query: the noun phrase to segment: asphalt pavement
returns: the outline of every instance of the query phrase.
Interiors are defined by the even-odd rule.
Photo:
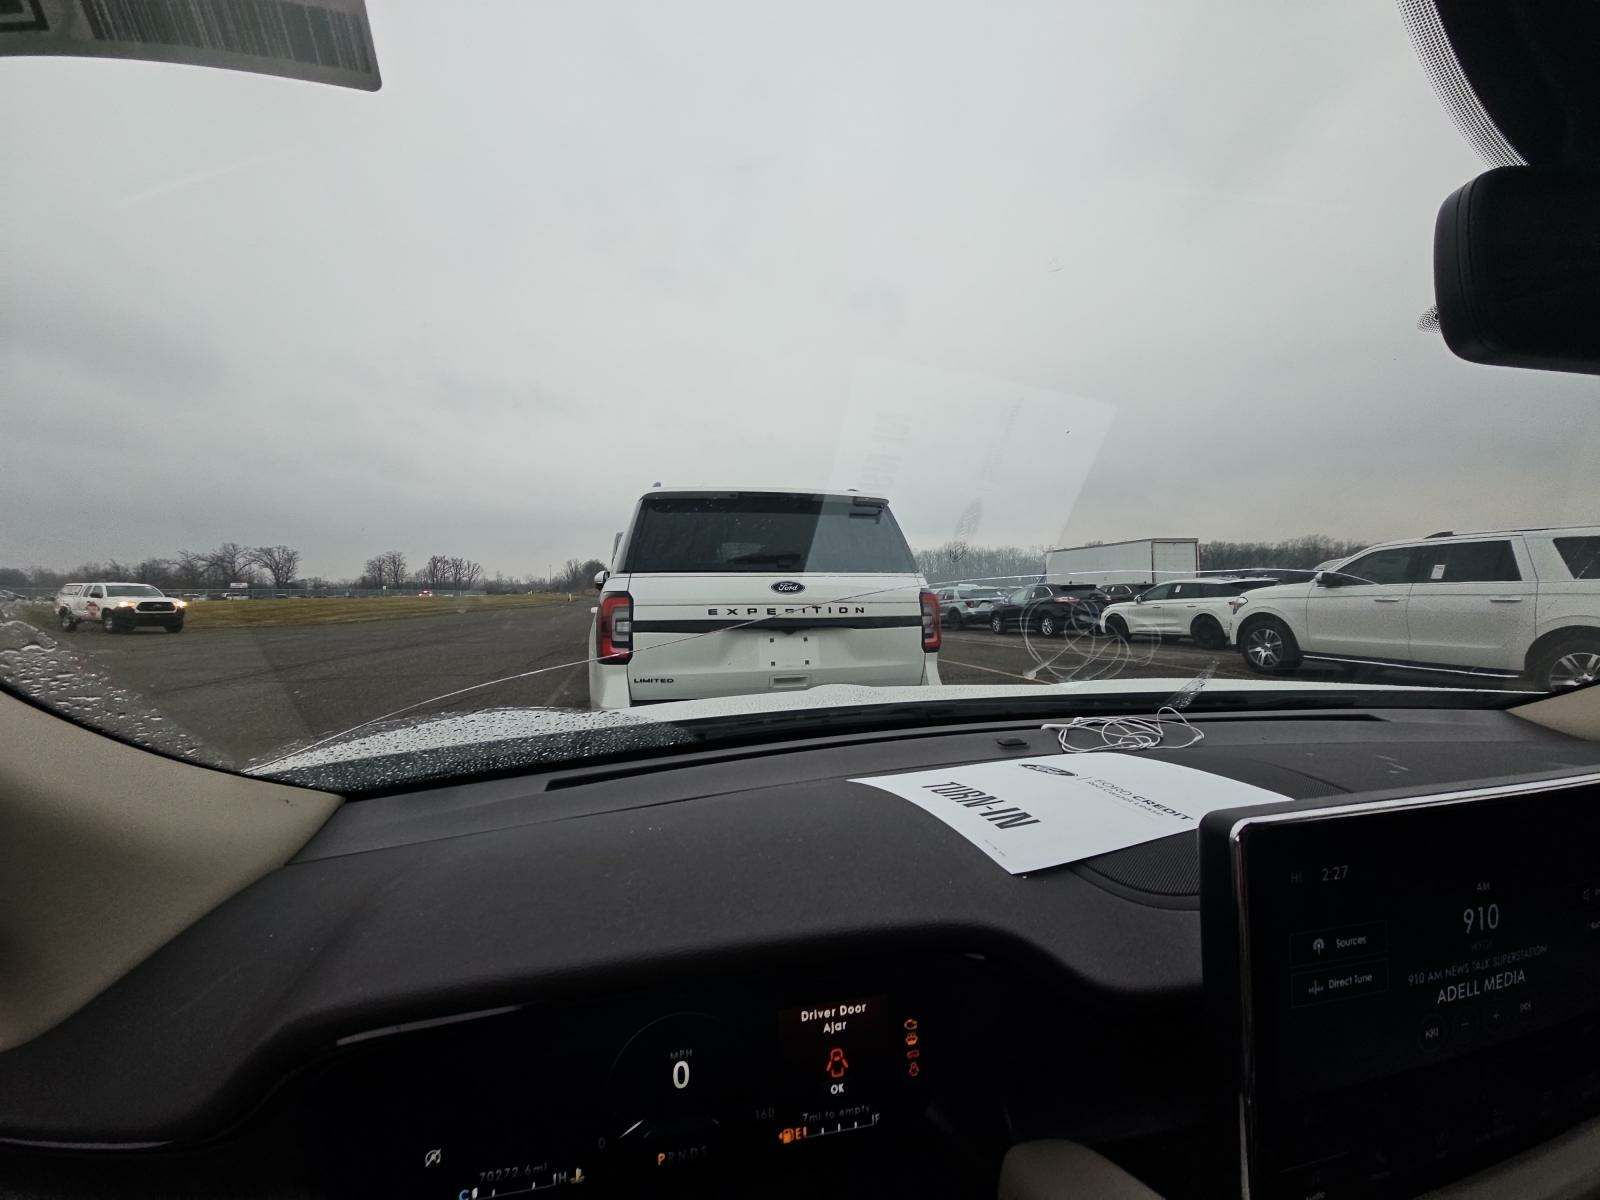
[[[590,605],[581,599],[572,603],[344,624],[225,630],[190,629],[176,636],[155,629],[111,636],[88,624],[60,637],[61,644],[88,657],[121,685],[144,698],[167,719],[195,733],[237,765],[289,746],[319,739],[390,714],[434,713],[506,706],[587,707],[586,647]]]
[[[196,736],[235,766],[380,719],[507,706],[587,707],[586,645],[591,606],[582,598],[569,603],[333,625],[225,630],[191,629],[176,637],[157,630],[112,636],[88,625],[58,639],[177,728]],[[1218,679],[1252,677],[1235,649],[1203,650],[1188,643],[1120,642],[1102,638],[1048,639],[974,629],[947,631],[939,665],[944,683],[1044,683],[1075,679],[1195,676],[1209,666]],[[1309,682],[1352,677],[1337,668],[1305,668],[1294,677]],[[1392,676],[1368,676],[1367,681],[1420,682]]]

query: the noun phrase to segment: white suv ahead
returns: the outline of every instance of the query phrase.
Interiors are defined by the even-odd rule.
[[[849,493],[730,490],[654,490],[641,498],[614,554],[615,574],[601,572],[599,602],[589,638],[589,691],[592,706],[610,709],[650,702],[804,689],[825,684],[910,685],[940,683],[937,662],[941,635],[938,602],[921,575],[886,500]]]
[[[1303,659],[1403,667],[1454,674],[1528,678],[1542,691],[1574,687],[1600,678],[1600,526],[1435,536],[1373,547],[1306,582],[1263,588],[1240,596],[1235,637],[1249,667],[1261,673],[1276,673],[1295,669]]]
[[[1122,640],[1140,637],[1189,637],[1202,648],[1222,648],[1232,643],[1237,607],[1236,598],[1248,591],[1276,584],[1274,577],[1236,576],[1181,579],[1156,585],[1129,599],[1107,605],[1100,615],[1098,626],[1101,631]]]
[[[109,633],[127,632],[142,626],[159,626],[171,634],[183,631],[186,601],[165,596],[160,590],[150,585],[128,582],[66,583],[58,592],[54,603],[59,625],[65,631],[74,631],[81,621],[97,622]]]

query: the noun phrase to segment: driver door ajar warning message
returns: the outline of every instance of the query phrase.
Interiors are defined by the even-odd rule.
[[[1014,875],[1070,863],[1198,827],[1199,819],[1213,809],[1280,802],[1290,797],[1207,772],[1159,760],[1118,753],[1089,755],[1053,755],[851,780],[898,795],[946,823]]]

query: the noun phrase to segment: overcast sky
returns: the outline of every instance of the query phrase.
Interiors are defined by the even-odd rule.
[[[1592,379],[1470,366],[1414,326],[1430,299],[1431,227],[1440,200],[1482,168],[1435,101],[1389,0],[1285,4],[1080,3],[658,4],[384,0],[370,5],[384,86],[374,94],[253,75],[153,64],[61,59],[0,60],[3,155],[0,566],[138,557],[230,541],[298,545],[306,574],[350,576],[377,550],[466,554],[505,574],[540,573],[566,557],[604,557],[631,504],[650,484],[854,484],[887,491],[914,545],[941,542],[978,499],[977,542],[1031,544],[1139,537],[1272,538],[1314,532],[1357,538],[1597,519],[1600,386]]]

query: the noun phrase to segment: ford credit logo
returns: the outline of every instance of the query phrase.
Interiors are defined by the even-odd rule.
[[[805,589],[804,584],[794,580],[783,580],[772,583],[771,590],[776,593],[788,595],[802,593]]]

